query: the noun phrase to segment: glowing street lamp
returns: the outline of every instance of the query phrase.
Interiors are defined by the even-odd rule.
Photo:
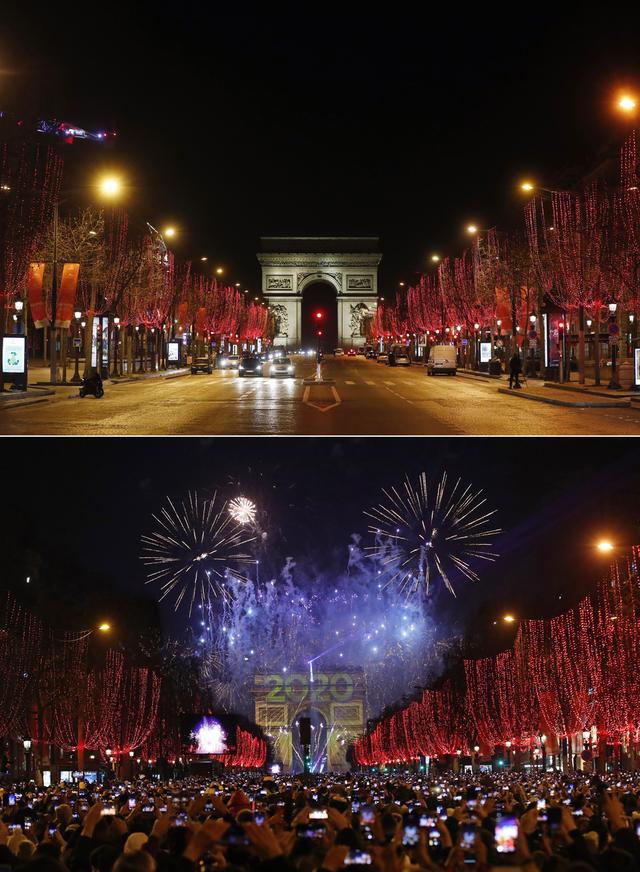
[[[611,553],[614,549],[614,544],[609,540],[600,540],[597,544],[597,549],[602,553]]]
[[[99,625],[97,629],[101,632],[108,632],[111,630],[111,626],[108,622],[104,622]]]
[[[168,238],[172,238],[176,236],[176,231],[175,227],[171,226],[167,226],[163,231],[163,235],[167,237]]]
[[[478,227],[474,224],[468,224],[465,231],[471,235],[477,234],[478,232]]]
[[[508,613],[503,616],[503,621],[506,623],[514,623],[516,619],[514,615]]]
[[[524,192],[529,193],[535,190],[535,188],[534,184],[528,181],[523,181],[520,185],[520,189]]]
[[[439,262],[441,259],[439,255],[438,254],[435,254],[431,255],[431,261],[435,263]]]
[[[101,178],[98,185],[101,195],[108,198],[116,198],[122,193],[123,187],[121,179],[114,175],[108,175]]]
[[[617,102],[618,109],[627,114],[633,113],[637,107],[637,99],[632,95],[628,93],[620,95],[620,96]]]
[[[222,275],[224,271],[225,270],[221,267],[217,267],[219,268],[216,268],[216,274],[218,275]]]

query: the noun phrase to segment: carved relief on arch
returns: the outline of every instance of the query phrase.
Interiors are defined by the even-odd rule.
[[[307,285],[317,281],[327,281],[334,286],[334,289],[339,293],[342,289],[343,282],[341,272],[333,273],[335,272],[320,271],[299,272],[296,275],[296,288],[298,293],[302,292]]]

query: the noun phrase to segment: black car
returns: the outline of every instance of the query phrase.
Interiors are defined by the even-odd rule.
[[[193,358],[191,365],[191,375],[195,374],[199,372],[205,372],[212,375],[212,364],[210,358],[207,356],[198,356]]]
[[[263,363],[259,356],[255,355],[245,355],[240,361],[238,368],[239,376],[241,377],[248,375],[263,376]]]

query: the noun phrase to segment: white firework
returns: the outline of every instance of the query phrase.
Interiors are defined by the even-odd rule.
[[[176,597],[174,605],[176,612],[186,599],[191,615],[196,598],[204,609],[211,597],[228,595],[224,580],[230,577],[245,581],[241,568],[246,565],[255,565],[255,558],[243,549],[256,538],[238,524],[227,510],[227,502],[216,500],[216,494],[210,499],[201,499],[196,492],[190,492],[177,507],[169,498],[158,515],[152,515],[157,527],[151,534],[142,536],[142,560],[148,568],[147,584],[160,584],[160,601],[171,595]]]
[[[474,493],[471,485],[462,485],[459,477],[452,488],[447,486],[446,471],[432,492],[428,487],[426,473],[420,474],[416,488],[407,476],[400,491],[394,487],[388,491],[383,489],[386,500],[364,513],[376,522],[368,528],[376,537],[376,544],[368,548],[369,555],[379,560],[381,565],[390,567],[393,573],[387,584],[398,582],[405,593],[412,594],[423,587],[428,595],[433,578],[440,578],[447,589],[455,596],[451,574],[457,572],[473,582],[480,578],[472,564],[473,560],[493,561],[499,556],[489,549],[493,546],[489,540],[501,532],[500,528],[490,528],[490,520],[497,510],[486,510],[486,498],[481,490]]]
[[[254,524],[256,519],[256,505],[249,499],[241,496],[230,500],[228,504],[228,510],[231,517],[239,524],[245,526]]]

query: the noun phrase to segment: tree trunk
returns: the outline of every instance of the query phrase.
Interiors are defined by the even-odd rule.
[[[585,318],[584,305],[579,305],[579,320],[578,329],[579,333],[578,356],[579,382],[582,386],[585,382]]]
[[[595,325],[596,329],[594,335],[594,380],[596,386],[600,386],[601,382],[600,363],[600,317],[598,312],[595,318]]]

